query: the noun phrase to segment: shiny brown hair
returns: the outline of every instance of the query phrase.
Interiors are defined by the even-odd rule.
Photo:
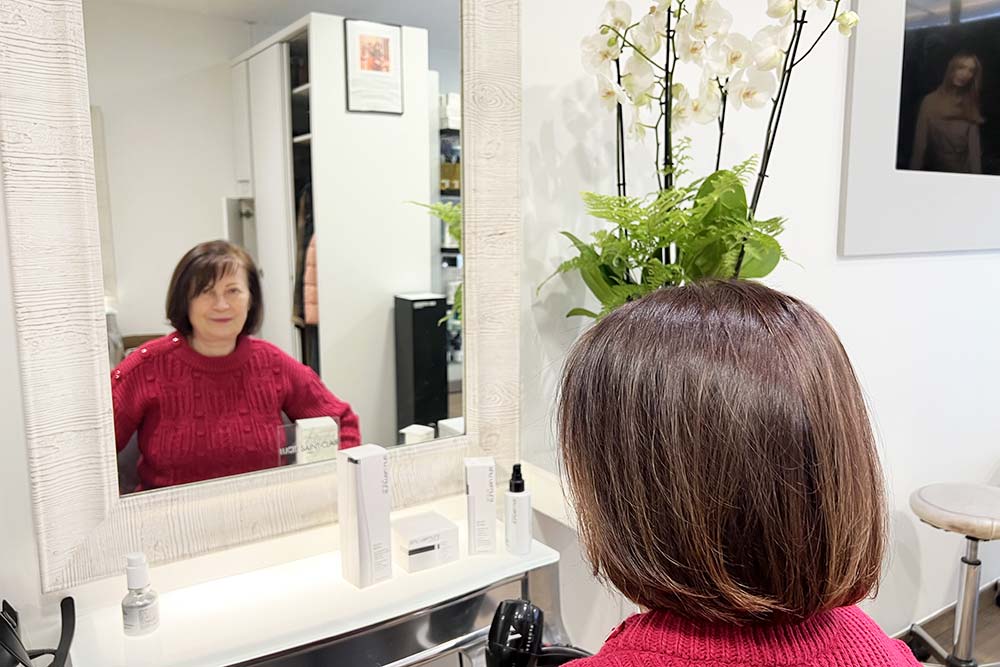
[[[185,254],[175,268],[167,291],[166,315],[172,326],[183,335],[191,336],[192,327],[188,314],[191,300],[204,291],[213,287],[218,279],[245,269],[250,293],[250,307],[241,335],[252,334],[259,330],[263,317],[263,304],[258,271],[253,260],[243,248],[223,240],[200,243]]]
[[[558,408],[561,454],[584,548],[594,572],[639,605],[703,621],[736,624],[797,622],[827,609],[858,603],[877,586],[887,531],[882,476],[864,399],[848,357],[832,327],[813,309],[797,299],[750,281],[713,281],[663,289],[613,312],[584,334],[571,351],[564,370]]]

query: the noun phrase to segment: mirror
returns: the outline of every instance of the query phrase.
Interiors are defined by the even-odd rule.
[[[222,0],[206,3],[189,0],[83,1],[120,492],[131,493],[331,459],[339,448],[364,442],[390,447],[464,434],[462,332],[460,19],[458,0]]]

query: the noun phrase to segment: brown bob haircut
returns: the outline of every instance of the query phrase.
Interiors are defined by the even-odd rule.
[[[692,619],[741,625],[795,623],[819,612],[859,602],[878,585],[887,528],[882,475],[863,397],[848,357],[832,327],[811,307],[792,297],[749,281],[713,281],[663,289],[614,311],[582,336],[569,355],[562,382],[558,411],[561,452],[584,548],[595,573],[637,604]]]
[[[186,253],[177,264],[169,284],[166,303],[166,316],[174,328],[184,336],[192,335],[192,326],[188,315],[190,302],[197,295],[213,287],[218,279],[244,269],[246,273],[250,294],[250,307],[241,335],[254,334],[259,328],[263,318],[263,303],[258,272],[254,262],[247,252],[240,247],[223,240],[217,240],[199,244]]]

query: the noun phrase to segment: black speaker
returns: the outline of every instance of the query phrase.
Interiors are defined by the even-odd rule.
[[[424,293],[397,295],[394,300],[396,375],[397,442],[401,442],[398,430],[413,424],[425,425],[436,429],[436,422],[448,417],[447,338],[444,318],[447,312],[447,304],[445,295]]]

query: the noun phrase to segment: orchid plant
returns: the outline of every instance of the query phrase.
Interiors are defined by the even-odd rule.
[[[777,239],[785,223],[783,217],[760,220],[756,217],[793,72],[836,24],[843,35],[850,36],[860,17],[853,11],[842,11],[843,0],[766,0],[767,24],[751,38],[733,30],[733,17],[720,0],[660,0],[636,21],[626,0],[609,0],[596,32],[582,40],[583,67],[595,76],[601,104],[616,117],[617,194],[583,193],[588,213],[610,225],[594,233],[589,243],[563,231],[576,248],[577,256],[561,264],[554,275],[577,271],[603,308],[598,314],[579,307],[567,314],[597,318],[656,289],[705,278],[761,278],[771,273],[785,255]],[[721,167],[728,112],[771,106],[762,153],[728,170]],[[691,123],[718,125],[714,174],[682,184],[692,143],[678,134]],[[650,134],[655,142],[656,191],[641,197],[628,195],[626,178],[626,136],[634,142],[648,141]],[[808,16],[822,15],[824,25],[811,42],[803,42]],[[690,88],[679,80],[684,68],[691,70],[698,87]]]

